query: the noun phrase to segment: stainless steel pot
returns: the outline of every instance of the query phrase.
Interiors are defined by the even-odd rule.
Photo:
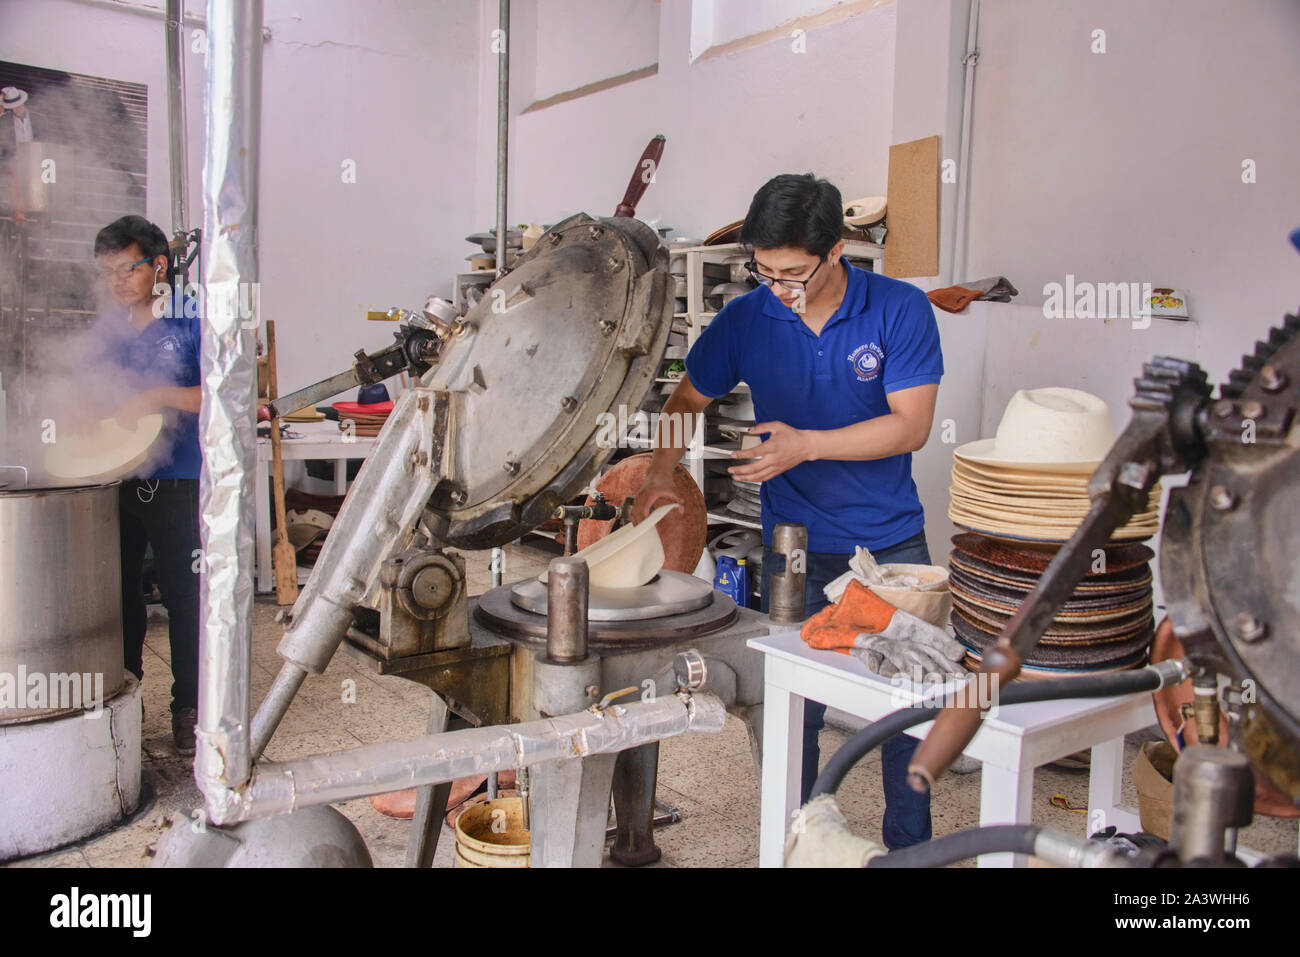
[[[118,483],[107,485],[0,492],[0,724],[51,717],[94,704],[93,697],[101,704],[120,690],[124,679],[122,643]],[[34,700],[41,682],[44,686],[44,701]]]

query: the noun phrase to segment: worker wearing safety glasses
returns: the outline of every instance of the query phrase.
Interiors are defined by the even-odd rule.
[[[806,606],[809,616],[828,605],[822,588],[846,571],[857,546],[865,546],[879,563],[930,564],[922,507],[911,472],[911,455],[928,441],[943,367],[937,323],[925,293],[910,284],[857,268],[844,260],[842,194],[828,181],[787,173],[770,179],[753,197],[739,239],[753,251],[748,268],[758,287],[728,302],[702,332],[685,360],[686,372],[662,411],[666,420],[700,413],[743,381],[749,387],[757,421],[750,430],[765,440],[733,456],[756,461],[728,469],[739,480],[760,482],[764,544],[762,610],[766,612],[771,573],[773,530],[778,523],[800,523],[807,527]],[[918,740],[899,734],[881,748],[886,806],[881,836],[891,850],[931,838],[930,796],[910,789],[906,772]],[[646,480],[636,495],[635,521],[663,502],[679,501],[670,476],[685,449],[662,436]],[[824,725],[825,704],[805,700],[801,803],[807,802],[819,767],[818,733]]]

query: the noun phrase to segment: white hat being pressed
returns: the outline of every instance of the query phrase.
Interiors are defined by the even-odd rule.
[[[1016,391],[1008,403],[994,438],[977,440],[959,447],[954,452],[956,457],[977,463],[1035,471],[1092,472],[1114,443],[1114,430],[1109,407],[1101,398],[1080,390],[1060,386]]]
[[[572,555],[587,562],[589,569],[589,587],[619,589],[634,588],[647,583],[662,569],[665,561],[665,553],[656,526],[670,511],[681,507],[675,503],[659,507],[638,525],[627,524]],[[548,582],[545,572],[538,577],[543,582]]]

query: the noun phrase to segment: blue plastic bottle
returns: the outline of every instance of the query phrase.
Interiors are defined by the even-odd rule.
[[[749,606],[750,586],[746,559],[742,558],[737,561],[735,594],[732,596],[738,606],[745,608]]]
[[[731,556],[723,555],[718,557],[713,584],[715,589],[731,597],[735,600],[738,575],[738,569],[737,560]]]

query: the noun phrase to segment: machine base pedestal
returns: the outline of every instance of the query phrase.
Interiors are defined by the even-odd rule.
[[[137,809],[141,788],[141,686],[130,676],[122,691],[104,703],[98,718],[79,713],[58,718],[0,726],[0,765],[4,770],[3,810],[0,814],[0,861],[41,853],[71,843],[116,825]]]

